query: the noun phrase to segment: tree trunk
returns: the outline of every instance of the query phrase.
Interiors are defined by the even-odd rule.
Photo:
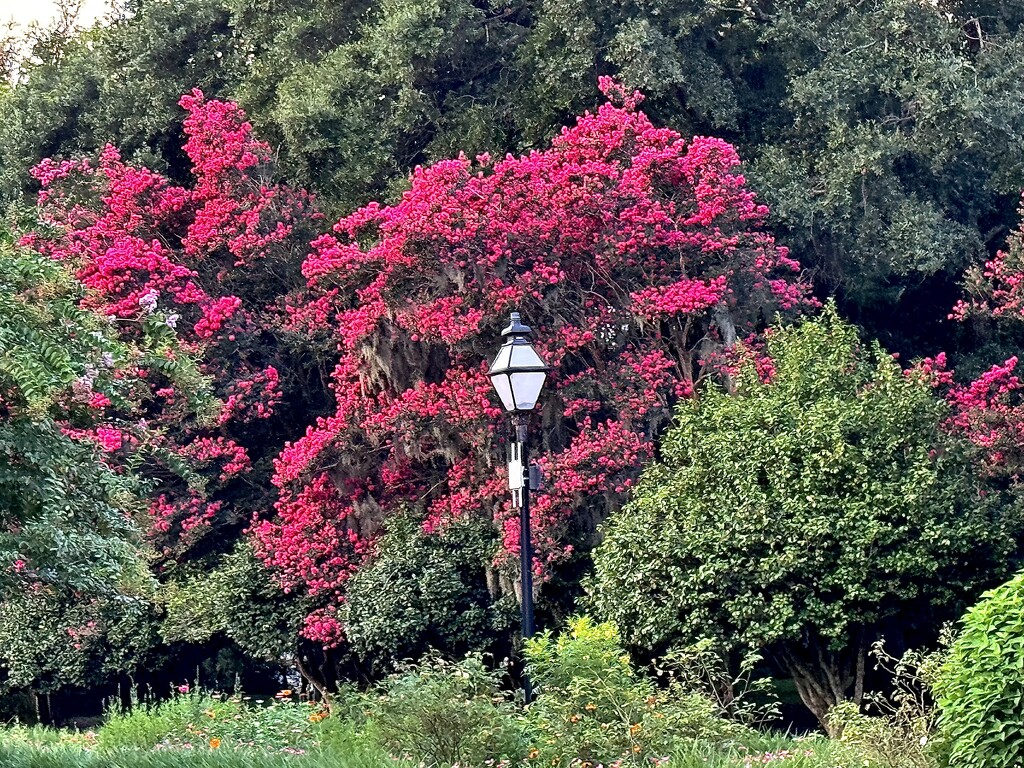
[[[303,660],[301,653],[296,653],[295,658],[296,667],[302,677],[317,693],[330,711],[332,706],[332,699],[325,680],[319,676],[314,674],[310,668]]]
[[[849,645],[840,651],[831,651],[826,641],[819,638],[804,645],[788,644],[780,648],[776,655],[781,665],[791,675],[801,700],[816,718],[821,726],[830,737],[840,737],[842,728],[840,724],[830,723],[829,714],[833,707],[840,702],[849,700],[859,706],[863,699],[866,668],[867,643],[865,632],[861,629],[856,631]]]
[[[714,310],[714,321],[721,335],[724,348],[728,350],[733,348],[737,341],[737,335],[736,328],[727,304],[723,301]],[[736,383],[733,376],[723,371],[722,376],[722,382],[728,394],[736,394]]]
[[[737,338],[737,332],[731,314],[727,305],[723,302],[716,307],[714,313],[714,321],[720,332],[722,337],[722,341],[725,348],[730,349],[736,344]]]
[[[53,721],[51,709],[50,693],[46,694],[35,692],[34,695],[35,712],[37,721],[40,725],[52,725]]]

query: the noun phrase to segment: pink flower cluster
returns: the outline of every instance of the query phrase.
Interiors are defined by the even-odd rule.
[[[190,188],[175,185],[158,173],[126,164],[116,149],[108,145],[95,160],[44,161],[32,172],[43,188],[39,196],[41,216],[50,229],[27,236],[23,243],[74,266],[78,277],[89,288],[88,303],[105,313],[127,321],[119,325],[128,336],[139,336],[142,321],[153,316],[175,331],[183,348],[197,358],[225,405],[215,424],[200,422],[188,410],[191,398],[176,390],[159,365],[135,372],[146,392],[140,398],[140,414],[156,432],[149,440],[167,460],[155,473],[158,481],[150,510],[150,531],[167,556],[179,556],[211,528],[238,493],[224,494],[225,486],[252,470],[248,447],[241,439],[253,439],[239,426],[271,417],[283,399],[278,366],[236,351],[241,347],[260,348],[264,333],[278,323],[277,299],[265,286],[278,284],[283,263],[292,258],[295,275],[299,266],[293,254],[305,251],[309,223],[319,218],[308,195],[279,185],[268,186],[259,181],[260,166],[272,156],[269,147],[253,138],[251,127],[236,104],[206,99],[196,90],[180,100],[187,113],[184,126],[195,184]],[[120,452],[128,438],[111,424],[75,434],[98,443],[106,452]],[[204,479],[189,489],[175,473],[181,460]],[[95,410],[109,406],[111,399],[84,386],[83,395]],[[174,349],[164,348],[167,361],[176,360]]]
[[[204,467],[216,465],[220,467],[218,478],[220,482],[225,483],[235,477],[248,471],[251,465],[247,450],[232,440],[219,436],[217,437],[201,437],[182,447],[179,451],[179,455],[191,462],[194,467]]]
[[[322,473],[295,494],[283,491],[276,506],[278,515],[276,520],[255,521],[252,529],[253,539],[258,555],[279,574],[279,579],[288,591],[300,586],[313,596],[328,594],[340,599],[342,593],[340,587],[355,570],[369,550],[369,542],[361,538],[353,528],[354,521],[352,507],[344,502],[336,486],[326,473]]]
[[[86,441],[97,446],[106,453],[110,454],[119,451],[125,446],[136,442],[136,438],[121,428],[105,424],[102,424],[91,428],[77,429],[67,426],[62,427],[62,433],[76,440]]]
[[[305,617],[301,633],[306,638],[321,645],[325,648],[334,648],[340,645],[344,638],[344,631],[342,623],[338,618],[335,606],[328,606],[324,608],[315,610]]]
[[[1007,478],[1017,481],[1024,475],[1024,383],[1017,374],[1018,358],[1012,357],[1001,364],[993,366],[974,380],[964,385],[955,382],[953,372],[947,368],[946,354],[940,353],[934,358],[925,358],[907,371],[907,375],[919,377],[932,386],[943,391],[953,411],[944,425],[950,432],[968,440],[979,449],[982,473],[989,477]]]
[[[224,508],[223,502],[217,501],[211,502],[196,490],[184,495],[159,494],[150,504],[149,516],[150,524],[149,536],[155,542],[162,545],[162,550],[165,555],[169,555],[177,549],[187,546],[190,540],[195,540],[210,529]]]
[[[950,315],[951,319],[963,320],[972,315],[1011,318],[1024,321],[1024,195],[1020,206],[1019,210],[1021,224],[1009,237],[1006,249],[1000,251],[982,267],[968,270],[966,282],[968,298],[957,303]]]
[[[202,317],[195,323],[194,330],[196,337],[208,340],[220,332],[226,322],[234,316],[241,306],[241,299],[234,296],[228,296],[202,303]]]
[[[246,423],[271,417],[282,400],[283,394],[281,390],[280,375],[274,366],[269,367],[255,372],[245,378],[234,379],[227,384],[225,402],[218,420],[222,424],[234,420],[241,423]]]

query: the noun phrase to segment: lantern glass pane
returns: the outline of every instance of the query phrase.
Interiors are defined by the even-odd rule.
[[[508,369],[511,355],[512,345],[508,344],[504,344],[500,349],[490,368],[490,372],[503,371]]]
[[[512,347],[510,364],[513,369],[545,368],[545,364],[531,345],[527,344],[520,344]]]
[[[496,374],[491,377],[491,382],[503,405],[507,411],[514,411],[516,404],[513,396],[511,383],[507,374]]]
[[[531,410],[535,407],[546,378],[546,373],[542,371],[531,371],[527,372],[514,372],[510,375],[511,381],[511,388],[514,394],[514,400],[515,410],[524,411]]]

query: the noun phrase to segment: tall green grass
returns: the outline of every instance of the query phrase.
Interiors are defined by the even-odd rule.
[[[72,747],[41,747],[0,745],[0,765],[4,768],[368,768],[368,764],[358,761],[350,762],[345,754],[281,755],[242,751],[204,750],[179,750],[159,752],[132,750],[102,753],[88,752]],[[373,763],[374,768],[381,768],[385,763]],[[399,765],[389,760],[388,764]]]

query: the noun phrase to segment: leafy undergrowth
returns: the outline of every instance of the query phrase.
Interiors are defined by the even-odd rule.
[[[896,722],[835,708],[837,730],[845,732],[842,741],[819,737],[791,738],[762,730],[749,707],[723,712],[697,689],[676,678],[660,689],[631,665],[612,626],[579,619],[559,638],[546,634],[530,641],[525,648],[537,694],[528,707],[503,682],[505,670],[488,665],[478,654],[455,662],[433,656],[397,672],[366,692],[345,689],[334,694],[330,712],[321,703],[297,701],[288,690],[268,699],[210,694],[183,689],[170,700],[109,713],[103,725],[94,732],[13,726],[0,732],[0,768],[164,768],[277,768],[674,768],[853,768],[935,768],[935,761],[923,751],[916,731],[898,728]]]
[[[192,697],[115,718],[95,733],[14,725],[0,732],[0,765],[4,768],[364,768],[426,768],[421,760],[388,755],[378,744],[371,725],[359,730],[351,722],[331,717],[310,724],[310,729],[295,725],[302,714],[308,718],[310,707],[292,703],[276,703],[270,707],[212,700],[208,697]],[[792,739],[781,736],[760,736],[747,744],[723,745],[696,740],[680,742],[672,754],[650,761],[652,768],[752,768],[768,765],[784,768],[843,768],[851,763],[843,746],[820,738]],[[525,760],[489,759],[476,766],[465,764],[460,768],[524,768],[531,763]],[[221,720],[219,730],[204,722],[198,727],[187,717],[197,713],[212,721],[224,714],[231,720]],[[621,768],[615,761],[607,766],[576,760],[573,768]],[[271,724],[283,725],[294,724],[282,731],[274,732]],[[184,731],[167,731],[185,723]]]
[[[213,768],[298,766],[344,768],[377,768],[386,764],[400,767],[406,762],[393,760],[347,720],[329,717],[325,709],[315,702],[298,702],[285,697],[263,699],[237,696],[227,697],[201,693],[186,693],[155,705],[140,704],[128,712],[110,712],[105,722],[97,731],[77,731],[15,725],[0,731],[0,765],[4,768],[100,768],[162,768],[166,766],[189,768]]]

